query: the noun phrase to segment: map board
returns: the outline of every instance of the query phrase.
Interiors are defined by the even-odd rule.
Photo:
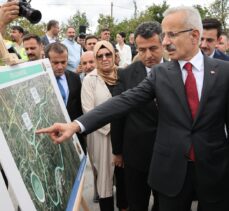
[[[12,187],[21,210],[46,210],[72,210],[76,199],[78,188],[85,168],[86,158],[80,146],[76,135],[72,140],[59,145],[54,145],[47,135],[36,135],[35,131],[40,128],[47,127],[56,122],[65,122],[70,120],[60,93],[49,61],[47,59],[22,64],[10,67],[5,67],[0,69],[0,162],[8,179],[9,183]]]

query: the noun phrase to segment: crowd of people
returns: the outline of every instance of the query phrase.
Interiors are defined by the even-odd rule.
[[[198,200],[198,211],[229,211],[229,205],[229,144],[228,139],[229,109],[229,75],[228,36],[222,29],[221,23],[215,18],[207,18],[202,21],[198,11],[192,7],[181,6],[167,9],[164,14],[164,18],[161,24],[154,21],[142,22],[129,37],[129,44],[125,42],[126,32],[120,32],[116,35],[117,45],[110,41],[110,33],[112,29],[104,28],[101,32],[100,36],[83,34],[76,35],[76,30],[70,25],[66,30],[66,38],[62,41],[58,39],[59,27],[58,21],[52,20],[47,24],[47,33],[41,37],[28,33],[19,26],[13,26],[10,33],[13,40],[6,42],[6,46],[14,46],[19,58],[26,62],[45,58],[49,59],[62,97],[70,117],[73,122],[64,124],[56,123],[48,128],[41,129],[36,132],[49,134],[54,143],[60,144],[76,133],[84,151],[88,156],[91,164],[94,181],[94,203],[98,202],[101,211],[110,211],[114,210],[113,186],[116,185],[116,205],[119,210],[140,211],[190,211],[192,202]],[[18,3],[13,1],[3,4],[0,10],[0,31],[3,32],[8,24],[18,16]],[[154,198],[153,206],[149,208],[149,202],[151,194]]]

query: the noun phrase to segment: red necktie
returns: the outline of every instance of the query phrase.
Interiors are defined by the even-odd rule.
[[[199,104],[199,100],[198,95],[196,81],[194,75],[192,71],[192,64],[190,63],[186,63],[184,66],[184,67],[187,71],[187,77],[185,83],[185,87],[186,95],[188,103],[192,116],[193,120],[195,118],[198,108]],[[189,157],[193,162],[195,159],[194,148],[192,144],[189,153]]]

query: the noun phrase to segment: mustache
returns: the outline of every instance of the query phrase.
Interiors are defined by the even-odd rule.
[[[172,51],[176,50],[176,47],[172,44],[168,45],[166,45],[165,48],[167,51]]]

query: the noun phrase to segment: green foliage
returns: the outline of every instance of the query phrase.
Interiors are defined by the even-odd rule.
[[[111,40],[115,40],[115,38],[116,34],[122,31],[126,33],[127,37],[125,38],[128,38],[129,34],[135,31],[136,27],[141,23],[147,21],[153,21],[151,20],[157,21],[161,23],[163,16],[164,11],[170,6],[165,1],[160,5],[153,4],[152,6],[148,7],[148,9],[136,15],[136,19],[135,17],[129,18],[131,19],[126,19],[121,22],[116,24],[110,17],[111,16],[106,16],[100,15],[99,22],[98,20],[99,26],[97,30],[98,30],[98,35],[100,32],[101,26],[113,26],[108,28],[112,29],[111,30]]]
[[[113,39],[115,35],[113,29],[115,26],[116,25],[115,22],[114,18],[108,15],[99,14],[99,17],[97,21],[98,23],[97,29],[97,33],[96,33],[98,37],[100,34],[102,29],[105,28],[109,28],[111,31],[111,39]]]
[[[44,34],[46,30],[46,24],[41,22],[42,23],[35,24],[31,24],[27,19],[23,18],[19,18],[13,22],[8,26],[4,36],[6,40],[7,39],[10,39],[10,27],[14,25],[18,25],[22,27],[23,29],[29,33],[31,33],[36,34],[40,36],[44,35]]]
[[[199,12],[202,19],[206,19],[205,18],[210,16],[210,13],[207,7],[203,7],[200,5],[194,5],[194,6]]]
[[[147,9],[143,14],[145,20],[147,21],[151,20],[156,21],[160,23],[162,22],[163,16],[164,11],[169,8],[169,6],[166,2],[165,0],[161,5],[158,5],[154,4]]]
[[[85,12],[81,13],[81,12],[77,10],[75,14],[67,20],[67,24],[63,23],[62,23],[60,27],[61,31],[60,32],[60,36],[61,38],[65,37],[65,33],[68,26],[74,27],[75,31],[76,29],[76,34],[79,34],[79,26],[81,25],[85,25],[87,28],[89,25],[89,23],[87,19],[86,14]]]
[[[210,6],[210,12],[211,16],[218,19],[222,24],[223,30],[227,31],[227,24],[226,24],[228,19],[229,11],[228,13],[229,9],[229,1],[227,0],[215,0]]]

